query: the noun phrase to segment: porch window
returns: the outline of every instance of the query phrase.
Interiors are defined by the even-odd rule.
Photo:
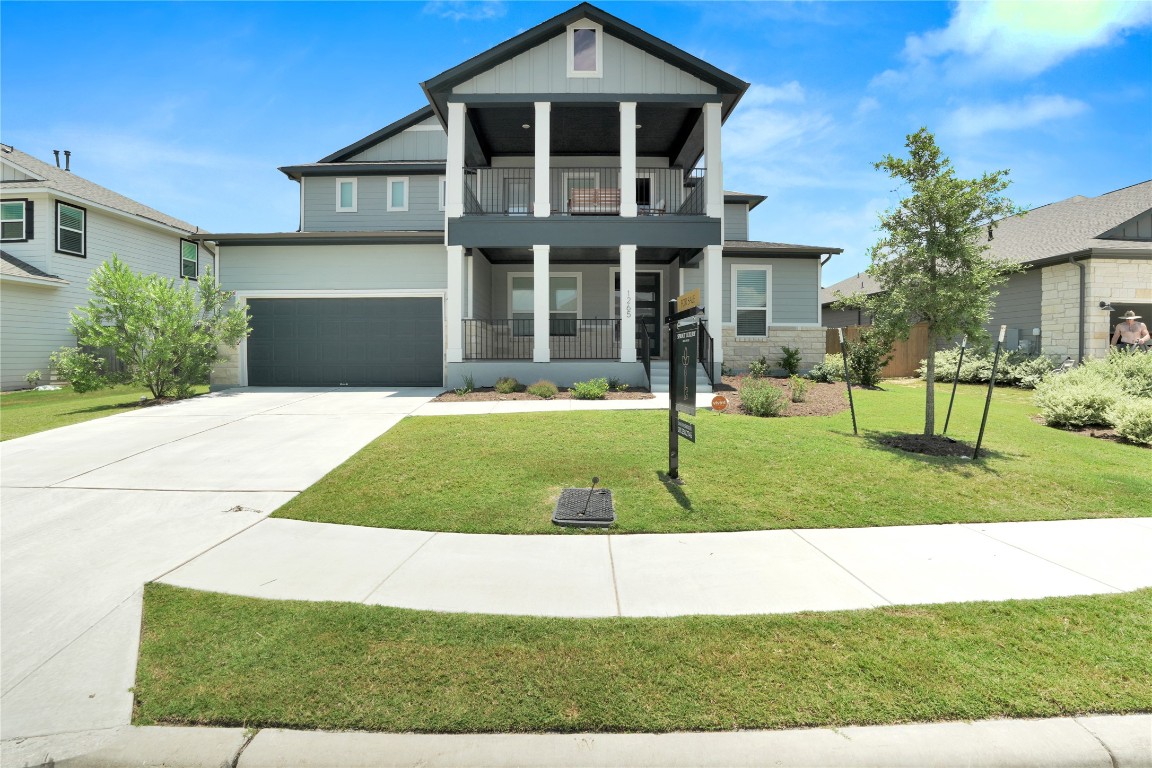
[[[550,280],[549,308],[550,312],[550,323],[549,336],[575,336],[580,303],[580,281],[578,275],[551,275]],[[532,336],[534,332],[534,279],[531,274],[510,275],[510,298],[513,336]]]
[[[757,337],[766,335],[770,311],[770,267],[733,267],[732,302],[737,337]]]

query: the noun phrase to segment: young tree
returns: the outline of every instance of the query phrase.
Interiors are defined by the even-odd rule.
[[[934,435],[934,351],[938,342],[964,334],[973,340],[985,337],[983,326],[989,321],[997,286],[1021,267],[1012,263],[992,260],[983,255],[995,220],[1022,212],[1001,193],[1009,186],[1007,169],[984,174],[978,179],[957,179],[949,159],[943,156],[932,135],[925,127],[907,137],[908,159],[887,155],[873,166],[908,186],[911,194],[880,216],[881,238],[870,251],[872,263],[867,272],[878,281],[880,290],[866,301],[880,335],[890,340],[907,339],[914,323],[927,322],[928,342],[924,436]]]
[[[195,283],[186,279],[179,282],[153,274],[134,273],[115,255],[92,274],[88,286],[94,298],[72,313],[71,327],[80,348],[111,348],[128,369],[125,378],[150,390],[154,398],[190,396],[193,386],[207,380],[213,363],[219,359],[219,345],[235,346],[250,333],[246,306],[228,308],[233,294],[220,288],[209,268]],[[66,349],[54,355],[66,379],[74,376],[86,390],[109,385],[120,378],[98,370],[95,357]]]

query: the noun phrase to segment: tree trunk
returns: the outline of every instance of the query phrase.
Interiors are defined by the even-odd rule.
[[[924,436],[930,436],[934,435],[934,400],[935,358],[936,338],[929,330],[927,342],[926,377],[926,398]]]

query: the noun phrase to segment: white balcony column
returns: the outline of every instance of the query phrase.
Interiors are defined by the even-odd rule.
[[[704,271],[704,292],[703,301],[706,314],[707,328],[714,341],[714,364],[718,375],[723,358],[723,274],[723,247],[719,245],[710,245],[705,247],[702,267]]]
[[[550,154],[551,150],[550,133],[550,102],[535,102],[535,128],[534,165],[535,183],[533,212],[535,217],[549,217],[551,212],[550,193]]]
[[[723,177],[721,143],[721,105],[717,103],[708,103],[703,106],[704,122],[705,182],[705,213],[708,217],[722,219],[724,210],[723,195]]]
[[[463,314],[464,268],[464,247],[459,245],[447,245],[447,274],[445,304],[446,344],[447,363],[463,363],[463,330],[462,326]]]
[[[635,286],[637,245],[620,245],[620,319],[621,324],[620,337],[620,363],[631,363],[637,361],[635,340],[636,336],[636,293]]]
[[[550,362],[550,266],[549,261],[550,245],[533,245],[533,327],[534,331],[533,362]]]
[[[463,191],[466,121],[466,105],[459,102],[448,102],[448,133],[446,164],[445,217],[449,219],[462,217],[464,213]]]
[[[636,119],[637,107],[636,102],[620,102],[620,216],[625,217],[636,217],[638,213],[636,194],[637,157],[637,129]]]

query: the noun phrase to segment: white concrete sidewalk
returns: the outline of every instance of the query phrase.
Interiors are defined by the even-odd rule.
[[[1152,518],[1114,519],[822,530],[790,530],[692,534],[511,536],[421,532],[266,519],[159,579],[178,586],[264,598],[355,602],[440,611],[578,617],[750,614],[869,608],[883,605],[1017,599],[1120,592],[1152,585]]]

